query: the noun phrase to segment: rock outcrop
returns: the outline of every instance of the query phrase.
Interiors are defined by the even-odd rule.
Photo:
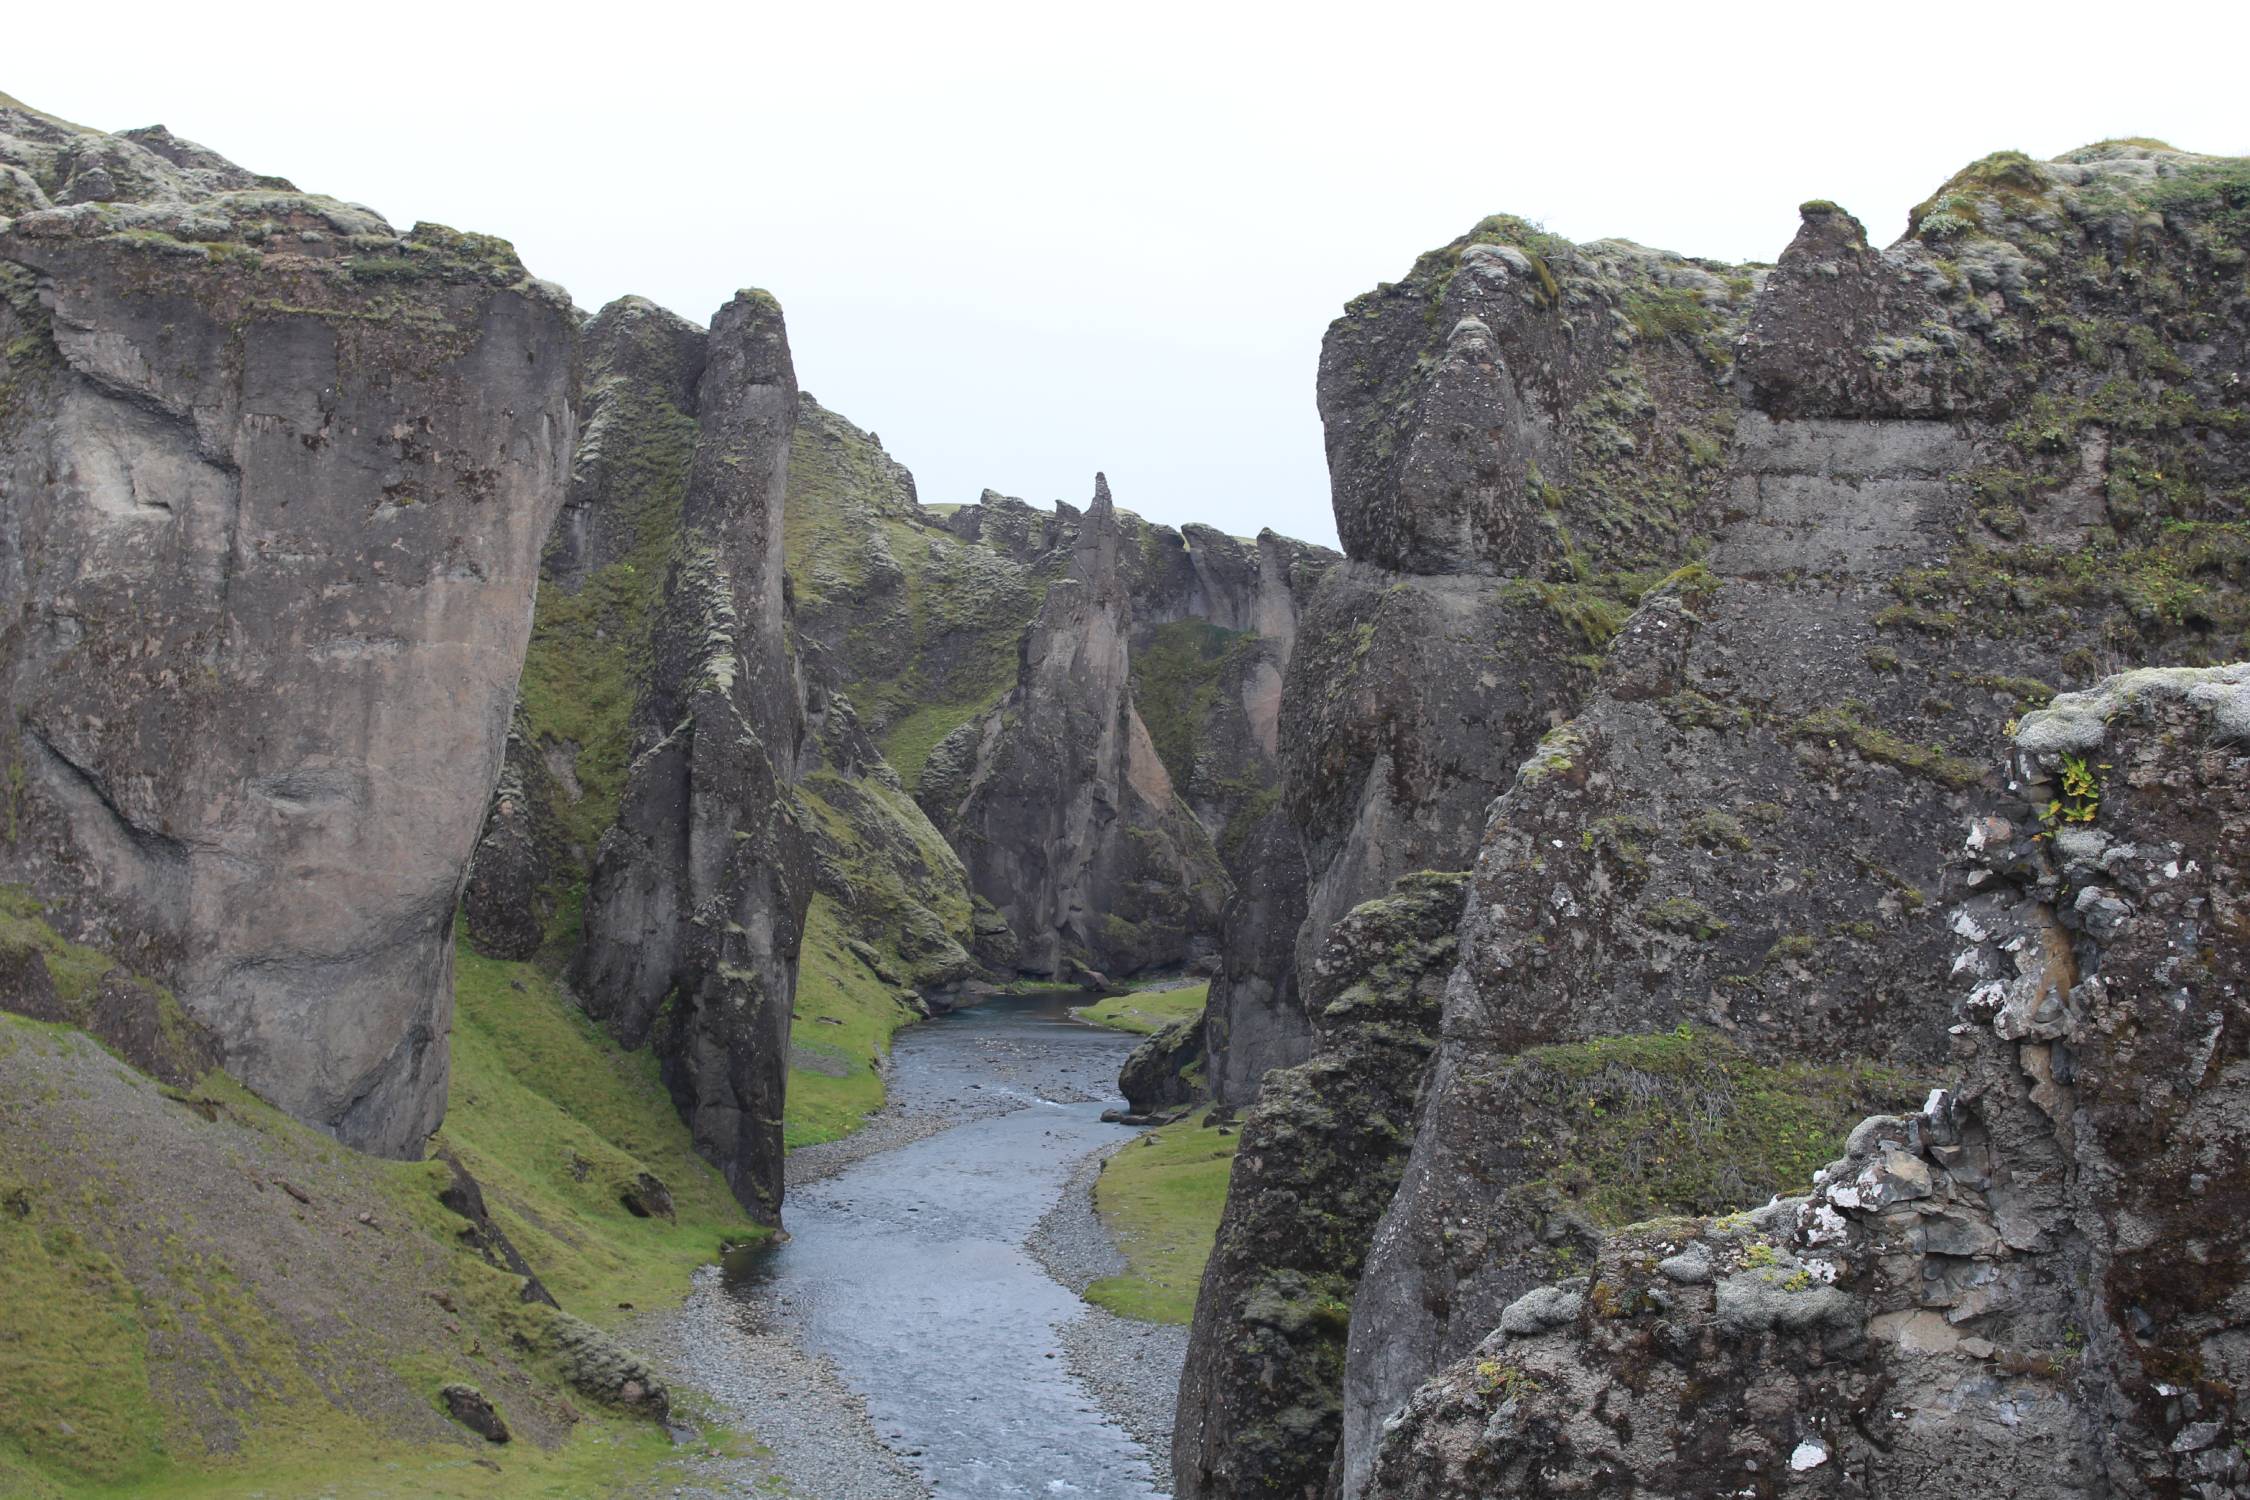
[[[958,731],[971,757],[961,801],[936,819],[962,853],[973,887],[1006,922],[1019,969],[1040,974],[1131,972],[1191,958],[1216,932],[1226,881],[1207,834],[1185,807],[1134,703],[1128,651],[1132,605],[1120,565],[1118,526],[1106,482],[1097,478],[1096,494],[1075,539],[1069,574],[1052,587],[1023,643],[1017,684],[991,713]]]
[[[2060,683],[2102,661],[2202,661],[2240,641],[2241,489],[2250,464],[2238,381],[2250,321],[2220,217],[2240,165],[2135,146],[2096,148],[2050,164],[1988,158],[1944,188],[1899,246],[1877,255],[1834,207],[1816,203],[1758,299],[1740,355],[1753,406],[1739,423],[1705,568],[1646,603],[1609,650],[1595,698],[1532,759],[1494,811],[1479,860],[1437,1071],[1408,1172],[1371,1257],[1348,1368],[1344,1492],[1364,1493],[1382,1422],[1430,1372],[1477,1345],[1513,1298],[1552,1274],[1547,1245],[1570,1205],[1532,1187],[1547,1169],[1488,1128],[1495,1117],[1548,1136],[1555,1114],[1517,1095],[1509,1060],[1544,1045],[1706,1027],[1771,1065],[1802,1055],[1935,1076],[1947,1061],[1946,1017],[1927,998],[1945,987],[1955,951],[1946,918],[1948,833],[2002,791],[1975,747]],[[1803,1091],[1804,1128],[1834,1107],[1831,1089]],[[1705,1209],[1690,1197],[1657,1197],[1635,1212]],[[1910,340],[1898,331],[1906,305],[1925,320]]]
[[[375,1153],[415,1155],[445,1109],[453,909],[501,752],[530,618],[539,549],[559,505],[572,439],[573,325],[566,297],[527,275],[505,242],[425,223],[401,235],[372,213],[243,170],[160,129],[105,136],[0,101],[0,523],[0,688],[13,712],[0,735],[8,786],[0,875],[43,898],[54,926],[168,987],[242,1080],[296,1116]]]
[[[1319,388],[1339,527],[1350,561],[1328,571],[1302,618],[1280,712],[1285,824],[1269,841],[1265,867],[1288,871],[1262,909],[1229,923],[1227,971],[1210,1011],[1211,1074],[1222,1100],[1247,1103],[1267,1069],[1303,1060],[1313,1042],[1295,988],[1334,922],[1411,870],[1466,868],[1487,807],[1532,744],[1576,705],[1607,640],[1642,591],[1682,561],[1688,519],[1714,484],[1735,405],[1725,383],[1728,341],[1746,314],[1751,280],[1714,266],[1614,241],[1575,247],[1514,218],[1496,217],[1417,264],[1405,280],[1352,302],[1324,341]]]
[[[1014,973],[1022,957],[1020,936],[999,910],[1021,899],[1009,872],[976,863],[956,821],[976,772],[981,728],[1018,687],[1024,640],[1056,586],[1069,579],[1091,513],[1063,503],[1049,513],[989,490],[972,506],[923,506],[908,472],[869,434],[805,397],[793,462],[790,557],[798,592],[797,631],[812,675],[848,701],[870,740],[980,877],[975,956],[992,970]],[[1252,834],[1275,806],[1279,688],[1300,606],[1333,554],[1267,532],[1250,542],[1194,525],[1175,531],[1111,507],[1115,575],[1128,602],[1125,653],[1134,705],[1178,801],[1195,816],[1231,877],[1268,887],[1267,862],[1251,858]],[[1173,963],[1190,950],[1169,941],[1111,946],[1108,964]],[[1221,886],[1177,891],[1171,905],[1207,909],[1224,897]],[[1205,939],[1216,935],[1220,918],[1198,918]],[[1207,883],[1208,863],[1188,874]]]
[[[632,708],[651,661],[650,636],[674,547],[697,440],[697,398],[708,332],[640,298],[625,296],[587,321],[581,336],[581,429],[565,501],[545,547],[538,600],[509,746],[464,901],[471,940],[494,957],[526,958],[543,949],[566,962],[597,848],[616,818],[633,748]]]
[[[1419,1389],[1380,1435],[1370,1492],[1427,1499],[1597,1489],[1622,1474],[1652,1496],[1726,1493],[2224,1496],[2250,1487],[2237,1393],[2249,1349],[2238,1311],[2246,1276],[2236,1246],[2250,1100],[2237,1058],[2250,1014],[2250,667],[2130,672],[2023,718],[2011,741],[2011,803],[1966,821],[1956,898],[1947,904],[1951,984],[1926,999],[1948,1031],[1953,1087],[1934,1091],[1918,1113],[1868,1118],[1805,1195],[1727,1218],[1656,1221],[1603,1238],[1582,1277],[1520,1296],[1476,1350]]]
[[[669,573],[651,636],[651,673],[633,710],[634,753],[615,824],[602,838],[585,904],[585,940],[572,974],[584,1004],[629,1047],[651,1042],[698,1145],[752,1212],[776,1218],[781,1200],[781,1110],[798,948],[813,882],[810,845],[793,790],[804,727],[800,690],[784,633],[783,510],[797,395],[780,308],[763,292],[742,292],[714,318],[697,389],[698,436]]]
[[[1477,864],[1437,1057],[1399,1193],[1376,1234],[1351,1314],[1339,1465],[1300,1460],[1285,1477],[1368,1494],[1382,1423],[1431,1373],[1474,1348],[1511,1305],[1631,1218],[1749,1204],[1801,1177],[1860,1111],[1913,1097],[1946,1067],[1945,1022],[1920,1001],[1946,976],[1944,836],[2000,790],[1973,746],[2072,677],[2130,661],[2207,661],[2243,639],[2241,390],[2246,299],[2227,271],[2241,166],[2131,143],[2040,164],[2005,155],[1971,167],[1918,212],[1908,240],[1879,254],[1832,204],[1806,205],[1804,231],[1771,273],[1683,262],[1612,242],[1576,248],[1499,219],[1359,303],[1329,334],[1321,390],[1348,564],[1332,572],[1305,617],[1284,696],[1285,803],[1312,871],[1296,955],[1400,864]],[[1181,1462],[1178,1494],[1243,1493],[1224,1466]],[[1245,1339],[1240,1324],[1197,1336],[1195,1363]],[[1221,1405],[1199,1450],[1238,1448]]]
[[[1390,896],[1358,907],[1332,929],[1308,985],[1318,1053],[1308,1064],[1271,1073],[1244,1128],[1216,1241],[1199,1293],[1174,1433],[1173,1463],[1183,1492],[1210,1494],[1317,1494],[1325,1483],[1340,1433],[1342,1369],[1352,1292],[1371,1236],[1403,1169],[1438,1018],[1440,993],[1452,970],[1466,874],[1421,873],[1404,877]]]

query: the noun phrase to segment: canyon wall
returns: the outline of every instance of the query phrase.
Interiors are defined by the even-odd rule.
[[[2200,662],[2245,650],[2241,364],[2246,323],[2237,197],[2242,165],[2127,142],[2040,164],[2006,153],[1969,167],[1918,209],[1907,238],[1879,253],[1843,211],[1818,202],[1775,270],[1710,273],[1742,306],[1715,313],[1711,288],[1622,302],[1633,335],[1695,348],[1715,403],[1666,407],[1704,414],[1675,437],[1696,475],[1645,587],[1588,592],[1570,559],[1582,520],[1533,597],[1566,619],[1608,621],[1603,639],[1569,653],[1511,631],[1554,727],[1512,735],[1499,800],[1475,816],[1474,877],[1401,1188],[1365,1251],[1334,1427],[1338,1441],[1284,1477],[1353,1494],[1388,1492],[1373,1470],[1386,1422],[1430,1375],[1477,1347],[1516,1300],[1597,1254],[1604,1231],[1641,1218],[1754,1205],[1827,1161],[1858,1114],[1916,1101],[1947,1070],[1954,875],[1946,866],[1960,829],[2005,790],[1983,746],[2063,684],[2134,662]],[[1513,410],[1521,385],[1463,386],[1462,411],[1390,405],[1329,420],[1342,530],[1371,556],[1424,566],[1541,539],[1540,516],[1583,514],[1583,471],[1479,508],[1475,484],[1449,485],[1434,511],[1413,454],[1461,452],[1477,436],[1556,467]],[[1208,1425],[1174,1456],[1180,1494],[1226,1493],[1228,1432]],[[1601,437],[1610,404],[1579,400],[1556,425],[1615,453],[1627,473],[1666,450]],[[1394,818],[1336,838],[1338,870],[1408,843]],[[1247,1313],[1200,1308],[1193,1361],[1218,1357]],[[1591,351],[1626,334],[1582,314],[1557,318],[1549,336]],[[1396,740],[1427,733],[1425,708],[1372,723]],[[1401,514],[1348,517],[1344,497],[1360,494]]]
[[[166,986],[233,1073],[279,1105],[357,1147],[414,1156],[445,1110],[452,921],[477,823],[498,766],[530,619],[540,548],[561,500],[572,441],[573,322],[563,293],[528,276],[504,241],[425,224],[401,235],[371,212],[249,173],[159,128],[106,136],[0,101],[0,605],[7,815],[0,823],[0,879],[28,887],[64,935],[102,949]]]
[[[714,317],[697,388],[698,431],[671,561],[649,637],[651,669],[633,709],[633,752],[614,826],[601,838],[585,900],[585,937],[571,974],[583,1004],[630,1048],[651,1042],[697,1142],[752,1212],[777,1218],[781,1200],[781,1113],[798,952],[812,885],[811,848],[794,792],[804,726],[801,690],[784,633],[783,510],[797,393],[779,306],[766,293],[740,292]]]
[[[1960,892],[1947,911],[1951,981],[1925,1001],[1947,1029],[1951,1087],[1933,1090],[1918,1111],[1868,1118],[1803,1194],[1733,1216],[1659,1219],[1600,1237],[1578,1277],[1531,1290],[1509,1304],[1481,1343],[1417,1390],[1377,1436],[1370,1493],[1431,1499],[1598,1488],[1626,1473],[1645,1494],[1976,1495],[2232,1495],[2248,1483],[2236,1397],[2250,1344],[2239,1315],[2245,1280],[2235,1229],[2244,1205],[2245,1086],[2240,1060],[2250,997],[2250,918],[2243,877],[2250,851],[2250,666],[2130,672],[2023,717],[2003,765],[2011,792],[1945,850]]]

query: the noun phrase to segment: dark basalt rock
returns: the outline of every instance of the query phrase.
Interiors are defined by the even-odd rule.
[[[697,400],[700,430],[673,559],[652,633],[653,669],[634,711],[635,750],[616,825],[603,837],[586,900],[585,939],[572,976],[586,1007],[629,1047],[651,1042],[696,1141],[746,1207],[771,1221],[782,1194],[780,1121],[797,953],[812,886],[812,854],[793,796],[804,719],[784,634],[782,511],[796,392],[779,307],[763,292],[743,292],[713,322]]]
[[[1145,1116],[1197,1102],[1205,1095],[1198,1076],[1203,1059],[1203,1021],[1199,1016],[1172,1022],[1147,1038],[1130,1054],[1119,1075],[1119,1088],[1128,1101],[1130,1115]]]
[[[475,1387],[461,1383],[453,1383],[441,1388],[440,1395],[449,1415],[465,1427],[494,1444],[504,1444],[510,1441],[510,1432],[505,1421],[489,1400]]]
[[[567,298],[528,277],[505,242],[425,224],[401,235],[370,212],[254,176],[160,130],[112,137],[0,106],[0,150],[12,218],[0,225],[0,495],[0,691],[12,709],[0,748],[17,790],[0,832],[0,880],[32,887],[61,935],[100,948],[171,991],[240,1079],[290,1112],[367,1151],[415,1155],[443,1113],[448,1071],[452,913],[500,755],[529,622],[538,551],[559,503],[572,435],[573,326]]]
[[[1948,1016],[1931,1006],[1959,953],[1947,911],[1962,893],[1944,854],[1962,825],[2006,800],[2000,768],[1975,750],[2060,683],[2102,661],[2197,661],[2238,646],[2245,612],[2225,556],[2240,546],[2238,490],[2250,468],[2231,369],[2250,334],[2250,308],[2223,268],[2234,255],[2196,188],[2238,167],[2135,146],[2036,164],[1995,157],[1948,184],[1902,244],[1875,255],[1840,216],[1818,207],[1758,298],[1741,355],[1755,404],[1737,423],[1702,565],[1651,594],[1607,651],[1592,696],[1528,761],[1487,824],[1428,1106],[1355,1306],[1346,1395],[1343,1493],[1381,1493],[1373,1468],[1384,1425],[1426,1377],[1476,1348],[1517,1296],[1555,1275],[1555,1239],[1586,1211],[1547,1192],[1556,1165],[1520,1141],[1554,1139],[1568,1116],[1524,1087],[1520,1060],[1548,1046],[1674,1032],[1725,1035],[1760,1068],[1808,1057],[1891,1071],[1899,1091],[1949,1066]],[[1826,1139],[1838,1094],[1803,1076],[1784,1089],[1808,1138]],[[1709,1209],[1646,1166],[1636,1213]],[[2175,579],[2185,607],[2148,610],[2140,579]],[[2118,261],[2113,219],[2143,213],[2131,269]],[[1752,1203],[1786,1163],[1769,1155],[1743,1176]],[[2172,329],[2169,351],[2125,330]],[[1709,1119],[1742,1118],[1743,1094]],[[2065,308],[2085,338],[2060,334]]]
[[[1304,1065],[1272,1072],[1245,1123],[1217,1240],[1201,1285],[1174,1433],[1175,1486],[1183,1493],[1208,1495],[1317,1494],[1327,1481],[1341,1426],[1342,1367],[1353,1292],[1372,1232],[1403,1170],[1438,1015],[1440,991],[1455,963],[1455,935],[1468,877],[1462,874],[1419,873],[1401,879],[1389,897],[1360,906],[1333,927],[1310,982],[1316,1055]]]
[[[1128,654],[1132,604],[1121,569],[1117,519],[1105,482],[1097,480],[1097,494],[1078,531],[1068,577],[1054,585],[1023,642],[1016,686],[974,730],[974,761],[961,802],[934,819],[963,855],[973,888],[994,906],[1014,938],[1019,969],[1062,976],[1082,966],[1124,975],[1191,957],[1214,936],[1227,881],[1206,833],[1179,800],[1170,775],[1133,703]]]
[[[2250,1096],[2223,1054],[2250,1017],[2250,915],[2237,874],[2250,854],[2250,666],[2127,673],[2026,717],[2014,736],[2009,773],[2024,797],[1970,822],[1946,925],[1957,950],[1940,1000],[1956,1082],[1912,1113],[1868,1118],[1804,1196],[1749,1214],[1652,1222],[1601,1239],[1585,1276],[1521,1296],[1476,1349],[1417,1388],[1378,1438],[1368,1493],[1424,1500],[1593,1488],[1624,1472],[1651,1495],[1729,1493],[1785,1480],[1793,1494],[2227,1495],[2248,1484],[2234,1383],[2245,1269],[2233,1245]]]

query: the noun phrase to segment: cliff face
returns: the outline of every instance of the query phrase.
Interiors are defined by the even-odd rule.
[[[2226,194],[2241,165],[2133,146],[2095,148],[2054,163],[1988,158],[1940,190],[1901,245],[1877,255],[1840,211],[1817,203],[1759,299],[1741,355],[1753,408],[1740,423],[1704,580],[1642,608],[1610,653],[1597,694],[1493,810],[1463,931],[1463,960],[1414,1157],[1371,1259],[1347,1377],[1345,1491],[1363,1488],[1383,1420],[1430,1370],[1475,1346],[1511,1299],[1552,1273],[1555,1234],[1584,1208],[1550,1186],[1578,1149],[1518,1087],[1508,1060],[1546,1043],[1706,1027],[1763,1058],[1863,1059],[1923,1079],[1943,1070],[1948,1018],[1929,1002],[1954,963],[1944,853],[1955,830],[2003,790],[1973,747],[2072,677],[2114,661],[2198,661],[2242,650],[2242,485],[2250,467],[2238,371],[2250,325]],[[1518,1119],[1547,1146],[1512,1153],[1484,1126],[1496,1116]],[[1706,1211],[1703,1183],[1638,1206]],[[1802,1094],[1806,1120],[1830,1106],[1818,1087]],[[1769,1158],[1750,1187],[1765,1189],[1785,1163]]]
[[[1211,1013],[1212,1074],[1228,1102],[1248,1102],[1265,1067],[1302,1060],[1311,1030],[1291,996],[1333,922],[1410,870],[1466,868],[1487,806],[1521,757],[1584,694],[1600,650],[1639,593],[1678,564],[1688,516],[1717,479],[1717,459],[1733,423],[1733,399],[1723,386],[1729,339],[1747,310],[1748,277],[1615,241],[1579,247],[1502,216],[1419,261],[1404,281],[1355,300],[1324,341],[1319,387],[1339,525],[1350,561],[1328,572],[1301,622],[1279,722],[1287,818],[1306,864],[1304,895],[1230,931],[1230,980]],[[1279,933],[1283,913],[1296,915],[1294,935]]]
[[[1348,564],[1331,575],[1306,616],[1284,699],[1287,804],[1314,872],[1297,961],[1361,882],[1415,863],[1477,862],[1460,952],[1402,1185],[1372,1243],[1353,1311],[1334,1469],[1319,1425],[1279,1482],[1368,1493],[1383,1422],[1431,1372],[1475,1346],[1515,1298],[1588,1255],[1603,1225],[1755,1202],[1816,1166],[1858,1111],[1905,1101],[1945,1068],[1945,1019],[1922,1001],[1954,957],[1941,911],[1948,832],[2000,790],[1971,746],[2069,680],[2120,662],[2205,660],[2243,650],[2240,366],[2244,324],[2235,164],[2118,145],[2042,165],[2003,155],[1971,167],[1921,208],[1907,241],[1879,254],[1832,204],[1807,205],[1803,232],[1771,273],[1678,263],[1609,242],[1575,249],[1495,220],[1349,311],[1324,349],[1322,394]],[[1227,1459],[1258,1441],[1221,1405],[1175,1466],[1180,1494],[1238,1493]],[[1247,1324],[1200,1308],[1187,1390],[1244,1343]],[[1288,1212],[1330,1223],[1341,1200],[1313,1194]],[[1598,1126],[1571,1106],[1601,1100]]]
[[[1676,569],[1697,507],[1720,483],[1719,454],[1734,420],[1728,340],[1747,315],[1748,277],[1618,242],[1574,247],[1515,219],[1496,218],[1418,263],[1405,281],[1357,300],[1328,332],[1319,379],[1338,519],[1351,558],[1326,574],[1302,620],[1282,696],[1283,797],[1263,847],[1300,885],[1228,929],[1228,968],[1208,1014],[1209,1072],[1223,1103],[1249,1104],[1267,1079],[1351,1074],[1372,1051],[1387,1059],[1363,1120],[1325,1130],[1299,1122],[1303,1082],[1274,1100],[1276,1146],[1272,1168],[1238,1173],[1221,1238],[1222,1283],[1198,1304],[1175,1457],[1175,1490],[1189,1496],[1293,1491],[1326,1483],[1339,1431],[1342,1326],[1275,1340],[1254,1289],[1272,1272],[1317,1276],[1331,1298],[1349,1299],[1375,1221],[1364,1184],[1397,1182],[1432,1034],[1389,1023],[1367,1036],[1341,1023],[1328,1036],[1295,997],[1344,915],[1418,870],[1461,871],[1472,861],[1488,804],[1525,753],[1588,692],[1605,648],[1638,597]],[[1293,1393],[1289,1411],[1268,1410],[1236,1388],[1249,1378]],[[1237,1223],[1268,1227],[1237,1239]]]
[[[1342,1371],[1352,1294],[1375,1225],[1397,1185],[1435,1035],[1441,991],[1453,968],[1465,874],[1424,873],[1404,878],[1391,895],[1357,908],[1331,930],[1307,987],[1317,1055],[1302,1065],[1269,1073],[1243,1132],[1216,1241],[1198,1293],[1192,1356],[1184,1369],[1172,1450],[1178,1488],[1189,1493],[1302,1493],[1323,1484],[1340,1427]]]
[[[648,673],[650,630],[680,527],[681,509],[696,446],[697,393],[706,357],[708,332],[638,297],[614,301],[587,322],[580,339],[581,427],[564,504],[545,546],[533,630],[507,753],[464,899],[471,937],[489,955],[517,959],[569,947],[600,838],[615,821],[633,747],[631,715],[636,692]]]
[[[1076,963],[1117,972],[1213,955],[1227,887],[1219,872],[1267,884],[1250,837],[1275,803],[1280,675],[1295,634],[1298,605],[1331,554],[1269,533],[1250,543],[1195,525],[1178,532],[1109,506],[1106,521],[1064,503],[1048,513],[988,490],[977,504],[948,509],[920,505],[910,475],[869,434],[806,398],[793,465],[789,566],[798,589],[797,634],[813,676],[849,704],[859,726],[963,858],[977,904],[972,957],[998,973]],[[1003,858],[991,847],[1022,848],[1023,828],[1004,841],[974,833],[963,818],[996,722],[1011,741],[1025,721],[1003,701],[1057,716],[1051,730],[1100,734],[1125,694],[1146,733],[1131,795],[1168,848],[1101,857],[1118,909],[1070,915],[1089,895],[1067,850],[1056,844]],[[1020,813],[1054,833],[1087,809],[1114,806],[1122,773],[1113,750],[1133,743],[1129,728],[1107,751],[1073,750]],[[1090,630],[1103,679],[1089,697],[1064,669]],[[1053,596],[1083,584],[1082,556],[1110,582],[1090,614]],[[988,794],[973,816],[998,816]]]
[[[698,1144],[752,1211],[777,1216],[781,1197],[781,1110],[797,955],[812,882],[810,846],[792,788],[798,769],[804,712],[784,630],[783,509],[797,394],[779,307],[762,292],[744,292],[714,318],[697,395],[699,430],[669,573],[651,632],[651,674],[633,710],[634,753],[614,826],[603,837],[586,897],[585,938],[572,974],[583,1001],[628,1047],[651,1041]]]
[[[1052,587],[1023,642],[1017,685],[988,716],[965,728],[970,760],[960,803],[938,820],[962,854],[974,889],[990,901],[1009,930],[1018,969],[1061,976],[1080,966],[1127,973],[1189,958],[1216,928],[1226,880],[1207,835],[1184,806],[1133,699],[1128,647],[1133,611],[1119,557],[1119,530],[1106,483],[1097,479],[1096,496],[1077,533],[1068,575]]]
[[[1952,980],[1925,1000],[1949,1026],[1954,1087],[1933,1092],[1918,1113],[1868,1118],[1803,1195],[1748,1215],[1654,1222],[1602,1239],[1585,1277],[1528,1292],[1472,1354],[1418,1390],[1379,1440],[1371,1490],[1388,1496],[1453,1497],[1597,1485],[1597,1475],[1628,1471],[1653,1495],[1724,1493],[1784,1481],[1802,1494],[2233,1494],[2250,1478],[2240,1447],[2234,1375],[2244,1356],[2236,1236],[2246,1104],[2237,1055],[2250,993],[2250,924],[2239,873],[2250,850],[2250,668],[2131,672],[2022,719],[2006,771],[2023,799],[1974,819],[1948,853],[1961,879],[1947,913]]]
[[[4,732],[9,814],[0,825],[0,879],[30,886],[66,935],[104,949],[170,988],[241,1079],[300,1118],[372,1152],[415,1155],[444,1110],[452,994],[450,927],[476,825],[498,765],[530,616],[539,547],[560,502],[570,446],[573,334],[566,298],[528,277],[505,242],[425,224],[401,235],[370,212],[249,174],[159,129],[108,137],[12,107],[0,111],[0,398],[0,683],[14,712]]]

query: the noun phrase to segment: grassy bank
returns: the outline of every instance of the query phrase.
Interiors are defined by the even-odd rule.
[[[623,1302],[647,1307],[681,1295],[693,1270],[714,1258],[721,1243],[764,1235],[742,1212],[717,1171],[698,1155],[647,1050],[624,1052],[534,965],[483,958],[462,941],[456,948],[456,1014],[448,1111],[437,1143],[452,1150],[479,1181],[495,1217],[565,1307],[595,1323],[617,1321]],[[624,1204],[625,1193],[646,1172],[670,1190],[675,1219],[637,1217]]]
[[[1120,1315],[1150,1321],[1186,1324],[1192,1317],[1197,1288],[1215,1240],[1238,1138],[1203,1126],[1204,1110],[1179,1122],[1147,1133],[1108,1158],[1094,1188],[1096,1209],[1129,1263],[1123,1274],[1093,1282],[1085,1298]]]
[[[1200,1014],[1206,1005],[1209,986],[1208,981],[1176,988],[1134,991],[1118,996],[1109,997],[1091,1005],[1074,1008],[1072,1014],[1080,1019],[1103,1027],[1140,1034],[1152,1034],[1170,1023]]]
[[[791,1033],[791,1062],[784,1108],[784,1139],[790,1149],[835,1139],[853,1132],[884,1102],[885,1092],[879,1068],[895,1032],[917,1015],[851,951],[843,915],[825,895],[815,897],[808,912]]]

